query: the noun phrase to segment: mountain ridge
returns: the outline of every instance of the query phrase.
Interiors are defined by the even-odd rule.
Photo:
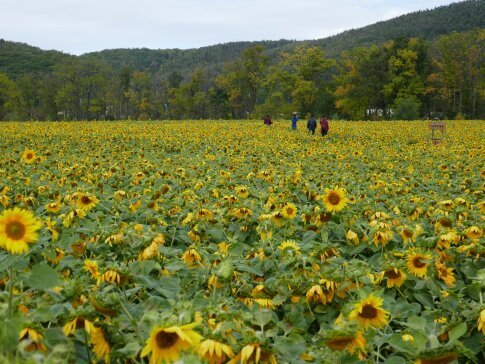
[[[68,58],[94,58],[102,60],[116,70],[126,67],[136,70],[163,73],[175,71],[187,75],[199,68],[205,69],[210,77],[221,71],[224,64],[236,60],[245,48],[256,45],[263,45],[267,56],[274,60],[280,53],[302,44],[314,45],[323,48],[328,57],[335,58],[343,51],[347,51],[357,47],[365,47],[374,44],[378,45],[393,39],[405,37],[421,37],[427,40],[432,40],[441,35],[485,27],[485,0],[468,0],[430,9],[417,11],[355,29],[350,29],[329,37],[300,41],[283,39],[277,40],[249,41],[221,43],[197,48],[183,49],[117,48],[85,53],[78,56],[54,50],[43,50],[25,43],[11,42],[0,39],[0,69],[15,80],[19,74],[45,72],[49,72],[58,64]]]

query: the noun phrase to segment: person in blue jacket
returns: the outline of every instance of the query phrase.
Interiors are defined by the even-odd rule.
[[[294,114],[293,112],[293,117],[291,121],[292,122],[291,126],[292,130],[296,130],[297,126],[297,121],[298,123],[299,118],[296,112]]]

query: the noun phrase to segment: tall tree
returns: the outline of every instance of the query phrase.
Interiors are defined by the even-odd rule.
[[[22,98],[21,93],[17,86],[13,81],[8,78],[6,74],[0,72],[0,120],[8,119],[13,120],[19,119],[22,107]]]
[[[433,61],[434,71],[428,76],[427,92],[434,96],[438,107],[451,118],[458,113],[462,113],[471,118],[475,118],[483,113],[485,98],[484,92],[485,74],[484,56],[485,52],[485,30],[481,29],[469,32],[449,34],[438,39],[433,50]]]

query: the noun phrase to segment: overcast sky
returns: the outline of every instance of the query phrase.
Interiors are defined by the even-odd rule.
[[[54,49],[74,54],[113,48],[135,48],[144,47],[156,49],[175,48],[187,49],[233,41],[276,40],[284,38],[300,40],[321,38],[398,16],[412,11],[428,9],[458,1],[437,0],[159,0],[0,0],[0,38],[27,43],[45,49]]]

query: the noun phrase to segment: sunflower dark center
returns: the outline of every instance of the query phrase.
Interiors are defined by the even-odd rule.
[[[24,224],[21,224],[23,223],[17,221],[13,221],[13,222],[8,223],[6,227],[6,233],[9,238],[13,240],[20,240],[24,237],[26,229],[25,228]]]
[[[176,343],[178,339],[178,335],[175,333],[169,333],[164,331],[160,331],[156,336],[155,338],[157,345],[160,349],[168,348],[172,346]]]
[[[404,230],[404,234],[407,238],[411,238],[413,237],[413,233],[412,232],[408,230]]]
[[[340,201],[340,196],[337,194],[333,192],[329,194],[328,201],[333,205],[338,205]]]
[[[81,201],[84,204],[88,204],[92,202],[92,200],[87,196],[82,196]]]
[[[349,337],[343,336],[345,337],[336,337],[328,340],[326,343],[329,347],[335,350],[343,350],[352,342],[354,338],[353,337]]]
[[[27,153],[26,158],[28,159],[32,159],[33,158],[33,154],[31,153]]]
[[[396,279],[400,277],[401,275],[400,271],[398,269],[397,271],[394,269],[389,269],[385,271],[385,276],[388,278],[392,279]]]
[[[417,268],[422,268],[426,267],[427,263],[423,262],[422,261],[423,257],[415,257],[413,260],[413,266]]]
[[[286,212],[289,216],[290,215],[294,213],[294,212],[293,208],[289,207],[287,207]]]
[[[447,219],[444,219],[444,218],[440,220],[440,225],[446,228],[452,227],[451,226],[451,221]]]
[[[421,359],[421,363],[424,364],[447,364],[457,359],[458,355],[454,352],[451,352],[437,357],[427,358]]]
[[[362,311],[360,314],[361,317],[368,319],[372,319],[376,317],[377,315],[377,310],[374,306],[367,304],[363,306]]]
[[[322,222],[327,222],[331,219],[331,215],[326,213],[320,213],[319,216],[319,220]]]

